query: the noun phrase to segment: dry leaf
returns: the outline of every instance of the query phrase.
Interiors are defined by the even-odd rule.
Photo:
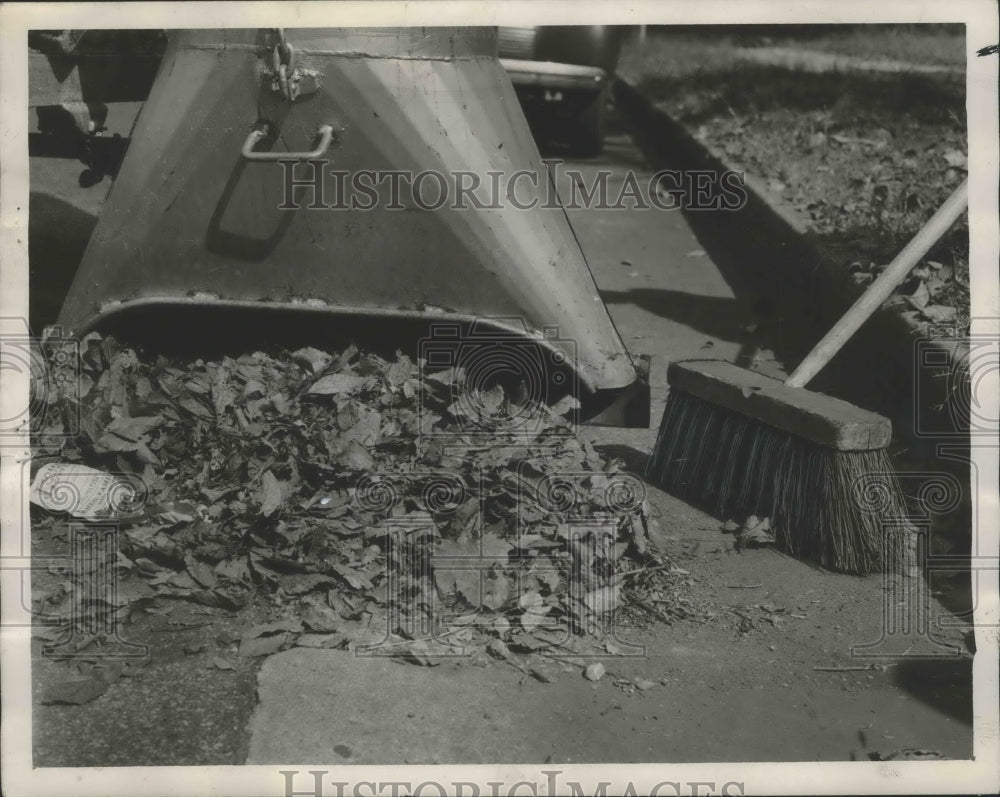
[[[322,377],[311,385],[308,392],[315,395],[336,395],[356,393],[367,387],[371,382],[371,378],[363,377],[348,373],[334,373]]]
[[[108,684],[102,678],[86,678],[84,679],[76,679],[54,684],[44,690],[41,703],[48,705],[55,704],[80,705],[90,702],[107,692]]]
[[[282,484],[269,470],[262,475],[259,497],[261,505],[261,514],[265,517],[269,517],[281,506],[284,495]]]
[[[752,514],[745,522],[735,537],[734,546],[738,552],[748,547],[755,547],[773,544],[775,539],[771,529],[769,518],[760,519]]]
[[[343,467],[355,471],[367,471],[373,468],[375,461],[366,449],[353,440],[343,453],[338,456],[336,461]]]
[[[314,633],[328,634],[337,630],[344,623],[339,615],[326,605],[318,600],[314,600],[304,604],[304,608],[301,614],[301,619],[304,626]]]
[[[510,596],[510,581],[504,573],[500,570],[494,570],[484,581],[483,605],[494,611],[499,611],[506,603]]]
[[[912,306],[918,309],[923,309],[928,303],[930,296],[926,283],[921,281],[918,287],[913,293],[906,298]]]
[[[263,636],[252,638],[245,638],[240,642],[239,653],[240,657],[254,657],[268,655],[279,652],[289,639],[291,635],[284,633],[267,636]]]
[[[185,564],[188,572],[194,581],[201,586],[210,589],[214,588],[218,582],[215,573],[211,567],[190,555],[185,558]]]
[[[579,409],[581,405],[579,400],[575,397],[571,395],[566,395],[550,407],[550,412],[556,415],[562,416],[575,409]]]
[[[929,319],[937,323],[943,323],[953,320],[957,314],[957,308],[948,306],[938,305],[927,305],[921,309],[921,313]]]
[[[620,603],[620,586],[616,584],[613,586],[605,586],[589,592],[583,596],[583,602],[589,611],[595,614],[602,615],[608,612],[614,611]]]
[[[348,639],[343,633],[309,633],[298,636],[294,643],[296,647],[323,649],[331,649],[340,647]]]
[[[956,149],[951,149],[943,153],[943,157],[949,167],[967,169],[967,157],[965,153]]]
[[[291,356],[294,361],[306,367],[314,374],[318,373],[324,369],[329,365],[333,358],[327,353],[311,347],[305,347],[292,352]]]

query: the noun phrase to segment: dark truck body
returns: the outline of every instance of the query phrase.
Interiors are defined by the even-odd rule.
[[[529,123],[538,139],[563,141],[575,155],[589,156],[602,152],[610,79],[616,67],[625,28],[609,26],[549,26],[528,28],[500,28],[499,49],[501,60],[510,77]]]

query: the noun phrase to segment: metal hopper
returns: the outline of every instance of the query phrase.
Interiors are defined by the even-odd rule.
[[[636,382],[637,373],[602,301],[564,211],[560,208],[508,78],[496,57],[496,29],[480,28],[341,29],[180,31],[174,34],[58,321],[63,329],[77,334],[115,322],[142,325],[153,309],[174,308],[261,310],[260,324],[276,309],[339,319],[425,320],[432,340],[440,329],[488,331],[520,341],[533,341],[556,361],[567,361],[587,393],[617,392]],[[421,175],[419,196],[388,174]],[[477,201],[458,191],[478,179]]]

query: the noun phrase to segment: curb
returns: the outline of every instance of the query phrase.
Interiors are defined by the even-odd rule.
[[[788,364],[797,363],[864,290],[846,279],[839,261],[820,247],[803,216],[772,194],[755,175],[743,173],[748,202],[738,211],[713,210],[683,211],[697,236],[726,242],[713,255],[738,298],[750,304],[771,303],[782,328],[792,328],[797,334],[780,338],[775,353]],[[967,411],[955,406],[955,397],[961,395],[956,379],[969,361],[969,341],[965,335],[928,339],[916,322],[915,315],[883,309],[875,314],[811,384],[809,389],[829,393],[891,418],[898,438],[933,455],[938,442],[968,447]],[[639,147],[656,169],[735,171],[722,157],[698,140],[636,88],[619,78],[612,87],[616,105],[629,125]]]

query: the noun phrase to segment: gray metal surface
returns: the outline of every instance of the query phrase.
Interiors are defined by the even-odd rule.
[[[566,357],[590,390],[620,388],[635,382],[636,372],[602,301],[564,211],[551,198],[545,170],[507,77],[495,56],[496,36],[489,29],[433,29],[334,30],[286,31],[296,48],[298,66],[317,75],[319,89],[291,103],[274,90],[268,70],[271,44],[263,30],[189,31],[174,34],[155,84],[135,128],[131,145],[59,317],[67,331],[87,331],[126,309],[150,306],[280,307],[335,316],[425,318],[431,321],[473,321],[487,316],[516,320],[506,326]],[[502,195],[494,208],[459,207],[456,193],[439,209],[382,200],[369,210],[334,207],[339,189],[331,170],[455,174],[535,175],[516,184],[519,208]],[[314,185],[300,186],[292,196],[299,209],[287,209],[286,174],[281,163],[248,163],[240,154],[247,135],[264,119],[279,133],[255,151],[309,152],[322,124],[337,130],[329,164],[320,164],[321,201]],[[315,179],[302,162],[292,174],[297,181]]]

